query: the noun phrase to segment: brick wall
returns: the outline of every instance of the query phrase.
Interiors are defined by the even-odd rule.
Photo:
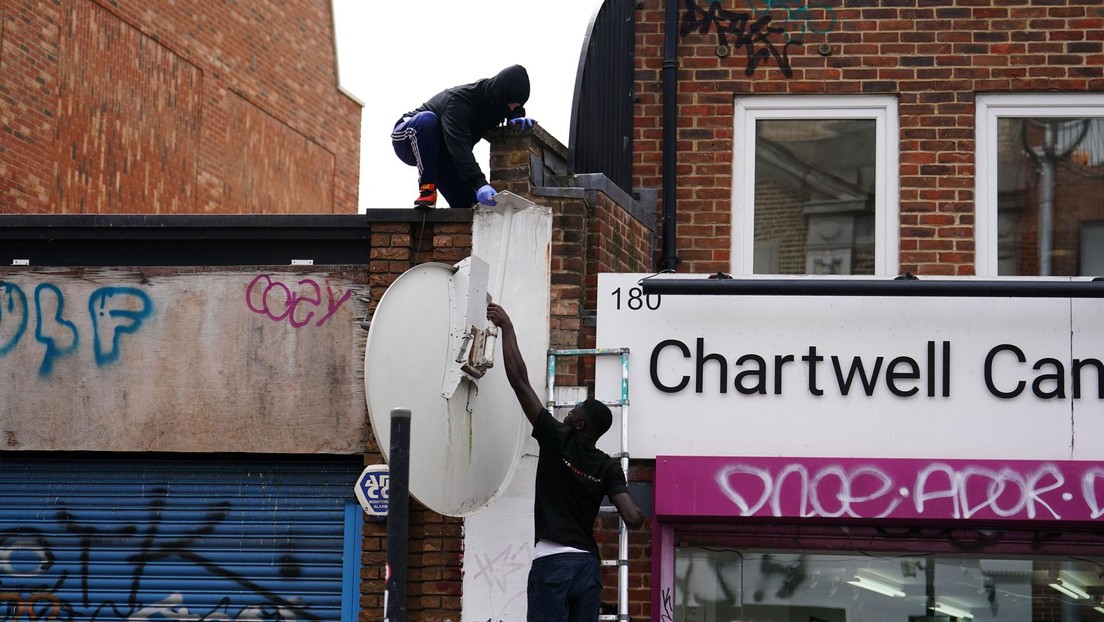
[[[493,185],[550,208],[553,216],[551,318],[552,348],[594,347],[594,319],[597,273],[605,271],[649,271],[654,235],[649,224],[633,217],[620,202],[631,198],[570,186],[579,179],[551,174],[566,155],[566,147],[539,127],[526,131],[504,129],[492,137],[490,179]],[[413,622],[459,621],[462,595],[463,530],[461,520],[439,515],[412,500],[408,552],[407,618]],[[423,221],[415,210],[380,210],[394,213],[388,218],[373,223],[370,314],[388,286],[409,267],[428,261],[456,263],[471,253],[471,210],[436,210],[425,213]],[[362,553],[360,621],[382,620],[386,554],[386,523],[367,522],[365,526]],[[632,572],[637,615],[648,610],[650,534],[646,528],[632,533]],[[563,361],[561,383],[568,385],[592,384],[593,362]],[[603,517],[598,536],[607,558],[616,558],[617,520]],[[606,602],[616,602],[616,571],[612,568],[606,576]],[[380,450],[372,437],[366,449],[365,464],[382,463]],[[651,479],[650,465],[636,465],[630,472],[630,480]]]
[[[743,28],[725,32],[730,54],[718,57],[718,25],[709,21],[710,2],[702,0],[679,4],[679,18],[696,26],[679,38],[677,161],[678,252],[685,272],[727,271],[733,154],[733,99],[748,94],[894,94],[899,98],[900,170],[889,173],[900,175],[901,273],[973,275],[974,233],[974,97],[976,93],[1036,91],[1104,91],[1104,7],[1094,0],[1039,2],[1004,0],[950,3],[915,0],[840,0],[816,3],[774,3],[738,0],[720,0],[719,9],[749,17]],[[645,0],[637,13],[634,184],[641,187],[662,188],[662,81],[665,1]],[[753,25],[766,16],[773,30],[749,34]],[[690,5],[703,9],[688,15]],[[772,48],[782,59],[769,56]]]
[[[628,613],[632,621],[651,620],[652,587],[652,564],[651,519],[647,519],[640,529],[629,532],[629,578],[628,582],[629,596]],[[618,517],[612,514],[599,515],[599,524],[595,531],[595,536],[600,548],[600,554],[603,560],[618,559]],[[603,566],[603,591],[602,602],[612,605],[617,603],[617,568]],[[654,482],[654,461],[636,461],[631,464],[627,476],[629,482]],[[615,609],[607,613],[616,613]]]
[[[387,215],[390,221],[375,222],[372,227],[372,243],[369,314],[373,313],[388,286],[404,272],[417,264],[433,261],[454,264],[471,254],[471,211],[459,209],[423,212],[412,210],[373,210],[372,217]],[[437,514],[411,498],[409,516],[407,602],[408,618],[411,622],[430,622],[459,621],[461,608],[463,527],[462,520]],[[387,557],[387,523],[366,521],[363,531],[360,612],[361,622],[381,620],[384,612],[385,568]],[[365,453],[365,464],[382,464],[384,460],[374,436],[370,436]]]
[[[331,8],[327,0],[296,0],[292,2],[179,3],[166,0],[0,0],[0,213],[353,213],[357,212],[360,106],[338,90]]]
[[[603,272],[651,272],[655,238],[652,225],[634,216],[627,203],[634,201],[613,187],[600,185],[605,191],[582,189],[590,180],[579,176],[555,175],[555,162],[566,160],[566,148],[538,126],[529,131],[503,130],[491,143],[491,183],[501,190],[507,189],[542,205],[551,205],[553,217],[551,264],[550,348],[595,348],[595,315],[597,307],[597,276]],[[634,620],[649,619],[651,604],[651,537],[649,520],[641,529],[630,532],[630,614]],[[566,358],[557,362],[557,386],[593,386],[594,358]],[[604,559],[618,559],[618,518],[613,515],[602,515],[594,533]],[[617,568],[603,567],[603,603],[614,607],[617,601]],[[649,461],[630,465],[629,482],[652,481],[653,464]]]
[[[557,174],[556,170],[534,170],[535,165],[555,168],[555,162],[566,161],[567,148],[539,126],[524,133],[512,128],[501,130],[492,142],[491,157],[491,183],[500,190],[509,190],[552,209],[553,223],[551,262],[551,348],[595,348],[595,324],[597,277],[600,272],[647,272],[651,270],[654,235],[651,225],[636,218],[623,202],[632,201],[628,196],[612,196],[618,190],[611,184],[602,191],[581,189],[581,178]],[[593,359],[565,360],[557,364],[559,385],[593,385]]]

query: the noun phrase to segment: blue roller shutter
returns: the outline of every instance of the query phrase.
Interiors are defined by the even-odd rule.
[[[362,462],[357,458],[295,459],[268,457],[234,460],[199,456],[150,458],[132,456],[82,457],[21,454],[16,458],[0,455],[0,620],[341,620],[355,610],[356,594],[347,593],[355,581],[342,582],[346,575],[360,572],[356,560],[350,560],[345,545],[359,540],[359,511],[351,493]]]

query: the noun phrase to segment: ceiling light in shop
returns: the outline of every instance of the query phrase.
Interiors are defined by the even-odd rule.
[[[970,611],[962,607],[952,605],[946,602],[936,601],[934,608],[933,606],[934,611],[940,613],[960,619],[972,619],[974,616]]]
[[[906,594],[898,586],[892,585],[886,581],[874,579],[860,575],[856,575],[853,580],[847,581],[851,585],[891,597],[904,597]]]
[[[1090,599],[1091,597],[1081,586],[1068,578],[1060,576],[1055,583],[1048,584],[1050,587],[1075,599]]]

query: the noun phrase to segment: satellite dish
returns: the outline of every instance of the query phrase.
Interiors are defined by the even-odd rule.
[[[503,284],[513,212],[534,204],[507,192],[497,194],[501,237],[493,263],[472,256],[457,264],[427,263],[413,267],[393,282],[379,302],[370,324],[365,353],[365,390],[371,425],[385,459],[390,459],[390,409],[405,408],[411,410],[410,493],[423,504],[440,514],[461,517],[480,511],[504,491],[514,474],[528,430],[504,373],[484,374],[493,364],[496,331],[485,320],[487,297],[498,300]],[[492,263],[496,274],[490,275]]]

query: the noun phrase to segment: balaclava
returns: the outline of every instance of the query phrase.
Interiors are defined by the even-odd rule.
[[[525,116],[524,105],[528,100],[530,93],[530,83],[526,69],[520,65],[514,65],[501,71],[494,77],[487,81],[484,93],[489,109],[500,118],[512,119]],[[511,102],[523,105],[511,112],[507,107]]]

